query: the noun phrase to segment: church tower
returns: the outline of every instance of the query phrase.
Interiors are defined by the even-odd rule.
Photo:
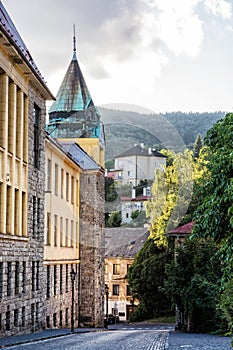
[[[56,97],[56,101],[54,101],[49,111],[49,123],[47,126],[47,130],[52,138],[61,139],[65,141],[72,140],[79,144],[96,162],[98,164],[104,167],[104,156],[105,140],[103,124],[100,119],[100,113],[97,107],[95,106],[85,81],[78,62],[76,52],[76,38],[74,32],[73,43],[73,56],[62,83]]]
[[[85,326],[103,327],[104,317],[104,223],[105,216],[104,211],[104,184],[105,180],[104,167],[104,153],[105,143],[104,130],[98,109],[94,104],[78,63],[76,52],[76,41],[74,32],[73,43],[73,56],[56,97],[56,101],[52,105],[49,111],[49,123],[47,126],[47,130],[51,137],[57,140],[62,146],[73,158],[77,157],[75,151],[77,144],[93,159],[96,165],[82,170],[80,176],[80,185],[79,242],[80,259],[79,270],[79,289],[78,306],[79,324]]]

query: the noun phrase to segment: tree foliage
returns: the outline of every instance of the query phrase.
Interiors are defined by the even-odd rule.
[[[203,141],[200,133],[199,133],[196,138],[193,149],[193,158],[195,159],[199,158],[200,152],[203,146]]]
[[[155,180],[152,186],[152,194],[153,198],[145,204],[147,217],[150,217],[151,226],[150,231],[151,237],[160,245],[167,245],[167,240],[165,234],[176,227],[182,219],[188,209],[192,197],[193,183],[193,162],[192,153],[186,149],[183,153],[176,153],[172,151],[162,151],[167,157],[167,161],[166,168],[162,170],[157,170],[156,173]]]
[[[206,146],[205,158],[207,171],[204,173],[200,188],[199,194],[202,199],[202,203],[196,210],[194,220],[195,218],[194,234],[199,237],[212,237],[216,242],[220,243],[222,257],[227,265],[226,270],[226,275],[232,274],[233,256],[233,114],[229,114],[224,118],[217,122],[208,132],[204,141]]]
[[[129,269],[127,276],[127,279],[132,292],[140,301],[140,306],[134,317],[138,320],[143,318],[144,319],[164,315],[169,312],[171,312],[171,303],[169,299],[159,288],[163,282],[165,270],[165,265],[171,260],[171,253],[166,249],[162,247],[157,247],[152,239],[148,239],[143,247],[136,256],[134,262]]]
[[[212,240],[204,241],[196,240],[187,240],[184,244],[177,248],[176,259],[166,267],[166,278],[164,282],[164,290],[178,308],[180,315],[178,327],[183,330],[189,330],[197,332],[207,332],[219,329],[220,318],[217,309],[220,297],[220,290],[221,268],[220,259],[216,258],[217,246]]]
[[[109,227],[119,227],[121,224],[121,220],[122,220],[121,216],[121,212],[113,211],[110,215],[107,221],[106,226]]]

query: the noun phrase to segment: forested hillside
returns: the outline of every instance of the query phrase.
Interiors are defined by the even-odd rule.
[[[104,108],[99,108],[102,115],[102,119],[105,128],[106,142],[106,160],[110,160],[117,155],[130,148],[137,143],[143,143],[149,147],[155,147],[159,149],[167,147],[166,148],[178,150],[184,147],[192,148],[198,133],[200,133],[203,139],[207,132],[215,122],[225,116],[226,112],[204,113],[191,113],[175,112],[163,114],[141,114],[134,112],[129,112],[116,110],[112,110]]]

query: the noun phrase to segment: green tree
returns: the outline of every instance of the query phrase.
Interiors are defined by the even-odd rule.
[[[157,247],[152,239],[148,239],[141,250],[137,254],[134,260],[134,262],[129,269],[127,276],[128,282],[133,295],[136,295],[140,302],[139,307],[138,307],[134,316],[134,320],[142,320],[171,313],[171,303],[169,298],[159,289],[163,282],[165,271],[165,266],[171,258],[171,253],[165,247]]]
[[[179,319],[178,328],[184,330],[199,332],[208,332],[218,330],[220,325],[220,317],[217,306],[220,299],[220,281],[222,276],[220,259],[215,257],[218,247],[212,240],[202,241],[196,239],[192,240],[187,239],[185,243],[176,249],[176,259],[166,266],[166,276],[163,290],[176,306],[179,312]]]
[[[136,219],[139,215],[141,211],[138,209],[134,211],[133,211],[130,216],[131,216],[132,221],[133,220]]]
[[[121,220],[122,220],[121,216],[121,212],[120,212],[115,211],[111,213],[107,221],[106,226],[109,227],[119,227],[121,224]]]
[[[233,258],[233,114],[227,114],[224,119],[217,122],[208,132],[204,140],[206,147],[205,158],[207,171],[204,173],[200,188],[199,194],[202,199],[202,203],[197,209],[194,216],[195,222],[194,230],[194,235],[198,237],[211,237],[220,244],[220,250],[223,260],[226,264],[225,271],[226,278],[232,276]]]
[[[165,170],[157,170],[155,176],[155,180],[152,186],[152,194],[153,198],[145,204],[146,212],[147,216],[150,217],[151,226],[150,231],[151,237],[160,245],[167,245],[167,240],[165,234],[178,225],[184,216],[189,206],[192,196],[194,171],[193,170],[193,161],[191,151],[186,150],[182,153],[176,153],[172,151],[162,151],[167,157],[167,162]]]
[[[203,141],[200,133],[199,133],[196,138],[193,149],[193,158],[195,159],[199,158],[200,152],[203,146]]]

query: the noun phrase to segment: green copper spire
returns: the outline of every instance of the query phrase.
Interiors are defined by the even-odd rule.
[[[52,137],[74,138],[79,137],[99,137],[101,128],[100,115],[99,111],[94,105],[92,98],[88,89],[77,60],[76,53],[76,45],[75,26],[73,26],[73,56],[62,83],[56,96],[56,100],[52,105],[49,111],[49,123],[46,130],[51,134]]]

